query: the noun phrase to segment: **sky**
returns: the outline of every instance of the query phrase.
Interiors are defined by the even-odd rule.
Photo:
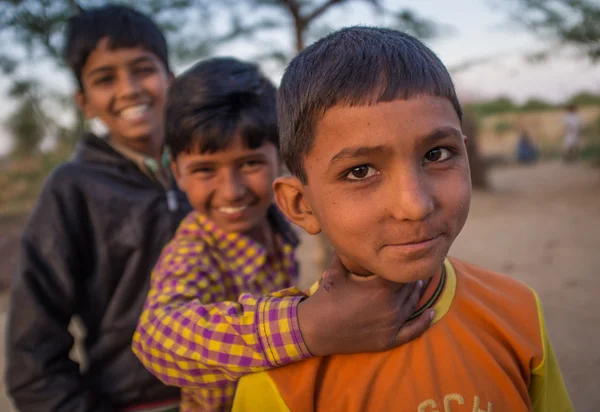
[[[498,9],[499,0],[421,0],[414,2],[403,0],[388,0],[388,6],[406,5],[418,14],[449,27],[442,36],[427,43],[449,68],[453,68],[465,62],[491,57],[495,57],[490,61],[457,73],[453,77],[462,100],[491,98],[501,96],[508,96],[519,102],[532,98],[539,98],[559,102],[580,91],[585,90],[600,93],[600,64],[595,66],[587,60],[575,58],[573,51],[566,51],[542,63],[532,64],[525,61],[522,56],[546,48],[549,44],[539,37],[511,24],[506,9]],[[368,8],[357,1],[351,5],[331,12],[325,18],[333,28],[357,24],[373,25],[376,21]],[[72,81],[66,73],[57,72],[51,65],[36,62],[26,66],[25,71],[36,74],[47,84],[58,91],[72,92]],[[226,55],[249,59],[257,50],[256,46],[247,43],[233,45],[218,51],[217,55]],[[10,100],[4,97],[7,84],[6,79],[0,79],[0,119],[15,108]],[[0,154],[6,153],[10,146],[10,139],[0,125]],[[288,32],[281,32],[275,42],[293,44]],[[275,82],[279,82],[281,70],[266,67]],[[175,67],[176,73],[182,71],[186,67]]]

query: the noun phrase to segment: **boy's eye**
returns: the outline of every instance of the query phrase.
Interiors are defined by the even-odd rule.
[[[367,165],[363,165],[350,169],[346,177],[350,180],[362,180],[370,177],[375,175],[379,172],[372,167]]]
[[[435,148],[426,154],[424,159],[424,163],[440,162],[451,158],[453,154],[452,151],[447,148]]]
[[[241,165],[241,169],[245,171],[254,171],[256,170],[264,164],[264,162],[257,160],[248,160],[250,161],[246,161]]]
[[[103,85],[108,84],[113,81],[113,76],[101,76],[103,77],[96,78],[93,83],[97,85]]]
[[[151,74],[155,72],[155,68],[152,66],[142,66],[135,69],[135,73],[139,75],[144,75]]]
[[[197,168],[193,170],[193,174],[197,175],[201,175],[201,177],[206,177],[210,175],[214,172],[214,169],[210,168]]]

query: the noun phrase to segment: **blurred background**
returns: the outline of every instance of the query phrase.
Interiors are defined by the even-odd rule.
[[[353,24],[379,25],[408,31],[425,41],[443,60],[453,75],[465,112],[464,131],[469,137],[469,152],[475,191],[469,221],[450,254],[513,276],[536,288],[545,307],[547,324],[569,390],[578,411],[600,411],[600,301],[594,295],[600,291],[598,244],[600,239],[600,0],[423,0],[416,2],[397,0],[140,0],[124,2],[151,15],[166,32],[177,75],[197,60],[211,56],[232,56],[257,62],[277,84],[288,61],[303,48],[330,31]],[[102,131],[102,124],[83,120],[72,99],[75,84],[61,62],[64,22],[79,9],[107,4],[99,0],[0,0],[0,245],[0,331],[4,331],[7,294],[11,285],[21,228],[45,178],[55,165],[68,159],[82,130]],[[303,287],[311,283],[327,266],[329,250],[323,239],[304,236],[300,252]],[[575,121],[577,150],[567,151],[564,140]],[[0,411],[10,410],[0,377]]]

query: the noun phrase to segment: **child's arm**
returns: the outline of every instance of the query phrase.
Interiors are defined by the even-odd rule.
[[[427,312],[410,325],[400,328],[412,313],[420,298],[420,288],[409,285],[391,290],[389,282],[369,281],[353,281],[341,272],[341,263],[334,264],[323,281],[324,286],[308,299],[295,287],[260,299],[244,293],[237,302],[209,303],[221,300],[211,294],[211,278],[216,274],[209,268],[196,265],[190,274],[188,266],[181,264],[181,257],[171,252],[177,248],[171,246],[166,249],[153,274],[150,292],[134,338],[133,350],[147,368],[167,384],[182,387],[216,388],[247,374],[295,362],[311,356],[338,353],[353,353],[382,350],[399,345],[419,336],[429,326],[431,313]]]
[[[24,412],[76,410],[81,411],[107,411],[111,409],[85,382],[79,371],[79,365],[68,357],[74,341],[68,330],[68,326],[76,307],[78,291],[77,279],[85,272],[81,263],[85,256],[84,248],[90,244],[80,233],[81,217],[75,213],[80,199],[61,184],[61,180],[69,178],[56,172],[47,182],[25,228],[21,242],[18,272],[13,281],[7,331],[6,374],[7,389],[17,409]]]
[[[153,271],[151,288],[133,340],[133,350],[147,368],[166,384],[182,387],[193,386],[213,387],[236,379],[245,374],[300,360],[311,356],[301,337],[296,314],[297,305],[306,295],[294,288],[269,296],[258,298],[249,294],[242,294],[236,302],[217,301],[224,299],[211,293],[212,277],[219,276],[214,269],[197,265],[190,266],[177,264],[179,257],[168,253],[169,245]]]
[[[573,412],[574,408],[564,383],[561,372],[550,341],[546,328],[544,319],[542,306],[538,296],[534,293],[536,300],[540,325],[541,340],[543,348],[543,357],[540,363],[532,370],[531,383],[529,389],[529,393],[534,412]]]

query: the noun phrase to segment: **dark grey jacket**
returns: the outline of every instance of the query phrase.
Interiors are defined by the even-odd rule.
[[[171,191],[169,203],[166,190],[142,173],[133,163],[114,151],[110,145],[95,136],[89,136],[78,145],[74,159],[57,168],[47,180],[23,233],[17,274],[13,284],[8,324],[6,381],[9,393],[18,409],[25,412],[70,411],[109,411],[136,404],[177,398],[180,391],[163,385],[142,366],[131,350],[131,340],[149,288],[150,273],[163,247],[170,239],[180,221],[190,210],[184,195],[176,190]],[[85,349],[88,367],[83,371],[68,357],[74,341],[66,326],[75,314],[80,317],[86,330]]]

